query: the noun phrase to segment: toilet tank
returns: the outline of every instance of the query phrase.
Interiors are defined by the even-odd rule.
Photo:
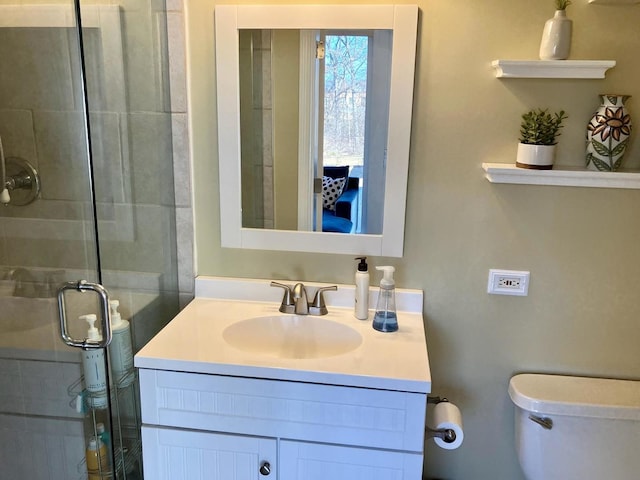
[[[509,395],[516,406],[515,425],[515,445],[520,464],[527,480],[636,480],[640,478],[640,381],[636,381],[540,374],[521,374],[510,378]]]

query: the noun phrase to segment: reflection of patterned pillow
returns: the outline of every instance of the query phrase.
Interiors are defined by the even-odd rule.
[[[336,209],[335,203],[342,193],[346,182],[346,178],[332,178],[324,175],[322,184],[323,188],[323,207],[331,211],[335,211]]]

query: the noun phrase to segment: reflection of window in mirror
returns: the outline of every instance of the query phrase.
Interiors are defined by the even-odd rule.
[[[365,122],[367,90],[368,55],[369,35],[347,34],[342,35],[332,34],[324,37],[325,56],[324,61],[324,85],[322,102],[324,106],[322,159],[325,171],[329,167],[348,167],[347,176],[342,189],[343,197],[352,190],[354,212],[351,217],[354,232],[361,233],[361,195],[364,160]]]
[[[313,30],[240,30],[240,89],[242,200],[242,223],[243,227],[377,234],[382,233],[386,154],[388,130],[392,35],[390,30],[319,31]]]
[[[384,30],[376,31],[326,31],[323,39],[325,51],[323,68],[320,69],[324,83],[323,93],[322,154],[323,168],[345,166],[349,169],[341,199],[342,212],[338,214],[349,219],[352,223],[351,233],[381,233],[384,192],[389,86],[391,61],[391,32]],[[323,231],[332,230],[324,226]]]

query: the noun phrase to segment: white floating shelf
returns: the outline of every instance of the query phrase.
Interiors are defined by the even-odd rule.
[[[640,0],[589,0],[589,3],[597,4],[610,5],[631,5],[640,3]]]
[[[533,61],[515,60],[493,60],[492,65],[496,70],[496,78],[539,78],[592,79],[600,79],[605,78],[605,72],[616,65],[616,62],[612,60],[537,60]]]
[[[625,171],[609,172],[590,171],[582,168],[560,167],[555,167],[551,170],[539,170],[520,168],[514,164],[496,163],[483,163],[482,167],[485,172],[485,176],[491,183],[543,185],[585,187],[607,188],[640,189],[640,172]]]

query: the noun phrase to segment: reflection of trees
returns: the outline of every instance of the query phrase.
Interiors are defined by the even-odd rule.
[[[366,104],[367,66],[368,52],[368,36],[336,35],[338,36],[326,36],[325,55],[324,143],[324,151],[325,157],[354,157],[358,159],[350,159],[350,163],[362,165],[364,138],[364,128]]]

